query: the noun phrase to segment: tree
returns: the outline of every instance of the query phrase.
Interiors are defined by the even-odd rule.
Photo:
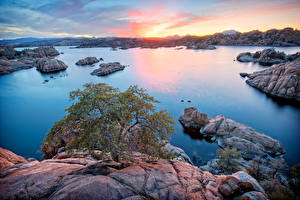
[[[241,158],[241,152],[236,149],[237,148],[231,148],[227,147],[223,149],[218,149],[217,152],[218,157],[220,158],[220,162],[219,163],[223,170],[228,172],[231,173],[235,171],[237,166],[236,167],[236,162],[233,162],[236,160]]]
[[[126,152],[133,151],[138,151],[156,157],[165,157],[167,154],[161,149],[162,145],[161,140],[167,139],[175,131],[171,125],[175,123],[166,111],[155,111],[155,106],[152,104],[159,102],[146,93],[145,90],[134,86],[129,87],[126,91],[122,92],[103,83],[94,84],[90,83],[85,85],[83,90],[79,89],[70,93],[70,99],[75,102],[68,108],[66,109],[67,113],[62,120],[56,123],[48,134],[43,144],[42,149],[50,157],[57,153],[57,147],[54,151],[51,145],[63,140],[58,147],[65,145],[67,149],[77,149],[100,150],[105,153],[110,152],[114,160],[118,160],[122,157],[126,157]],[[67,144],[63,138],[66,132],[71,133],[72,138]]]

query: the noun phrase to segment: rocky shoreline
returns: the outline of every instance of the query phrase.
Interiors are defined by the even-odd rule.
[[[245,73],[239,74],[243,77],[247,77],[246,83],[251,86],[271,96],[286,99],[300,101],[300,57],[298,59],[292,62],[288,62],[280,64],[275,65],[267,69],[261,71],[250,73],[251,74]]]
[[[274,64],[284,63],[286,62],[295,60],[300,58],[300,52],[298,52],[294,54],[287,55],[283,52],[276,51],[274,48],[269,48],[261,51],[258,51],[254,53],[247,52],[241,53],[237,56],[237,60],[241,62],[251,62],[258,63],[261,65],[266,66],[270,66]]]
[[[287,165],[283,160],[283,171],[276,171],[272,163],[275,163],[281,161],[279,156],[284,154],[285,152],[280,142],[243,124],[234,121],[223,116],[219,116],[209,119],[206,114],[200,113],[196,107],[189,107],[184,110],[184,114],[179,119],[179,120],[185,128],[191,131],[196,132],[211,141],[216,143],[221,149],[230,148],[234,148],[241,153],[241,158],[234,160],[236,169],[241,170],[248,170],[254,162],[260,165],[259,172],[265,179],[270,179],[276,177],[281,184],[288,186],[287,179],[285,175],[285,170],[287,169]],[[210,160],[206,165],[200,167],[203,169],[215,174],[227,174],[231,172],[221,167],[219,158]]]
[[[148,157],[138,153],[132,153],[130,161],[94,160],[86,158],[49,159],[41,161],[27,161],[23,158],[1,148],[0,150],[1,160],[18,160],[18,163],[0,169],[0,199],[7,199],[15,198],[20,199],[123,199],[133,199],[137,200],[142,199],[224,199],[228,198],[243,199],[268,199],[264,190],[258,182],[245,172],[241,171],[230,175],[214,175],[209,172],[200,169],[190,164],[176,160],[167,160],[163,159],[155,160],[149,160]]]

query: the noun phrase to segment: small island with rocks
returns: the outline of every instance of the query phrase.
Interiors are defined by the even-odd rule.
[[[237,60],[241,62],[251,62],[258,63],[261,65],[266,66],[270,66],[274,64],[284,63],[284,62],[296,60],[298,58],[300,58],[300,52],[298,52],[294,54],[287,55],[283,52],[276,51],[274,48],[269,48],[261,51],[258,51],[254,53],[247,52],[243,53],[241,53],[237,56]]]
[[[101,60],[99,60],[95,57],[87,57],[83,59],[81,59],[75,63],[77,64],[75,65],[79,65],[83,66],[88,65],[92,65],[99,62]]]
[[[52,57],[60,54],[53,46],[45,46],[32,49],[25,49],[21,51],[18,51],[11,47],[0,47],[0,75],[5,75],[17,71],[25,69],[29,69],[35,67],[42,73],[47,73],[61,71],[66,69],[68,65],[65,65],[63,61],[58,60]]]
[[[99,68],[94,70],[91,74],[91,75],[102,76],[106,76],[115,72],[119,71],[124,70],[124,68],[127,66],[122,65],[118,62],[111,62],[109,63],[103,63],[99,65],[101,67]]]

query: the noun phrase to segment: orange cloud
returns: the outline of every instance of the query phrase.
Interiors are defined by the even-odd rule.
[[[222,0],[218,6],[217,4],[213,12],[206,15],[200,16],[190,13],[172,12],[164,7],[157,7],[151,10],[132,10],[127,13],[125,19],[128,21],[124,28],[110,29],[110,31],[121,37],[164,37],[172,35],[184,35],[188,34],[199,35],[211,34],[217,32],[223,31],[225,29],[236,29],[240,31],[249,31],[253,29],[267,29],[267,25],[272,26],[270,28],[285,27],[287,23],[290,27],[292,17],[280,16],[291,12],[300,8],[300,3],[295,1],[295,2],[284,3],[274,0],[275,3],[265,2],[260,3],[256,2],[249,3],[243,1],[239,2],[231,0]],[[268,19],[269,16],[273,16],[274,19],[281,18],[279,21]],[[293,22],[295,28],[299,28],[300,23]],[[220,6],[226,3],[226,6]],[[236,9],[236,7],[240,7],[240,9]]]

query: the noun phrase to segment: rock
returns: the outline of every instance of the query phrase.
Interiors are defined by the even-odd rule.
[[[91,75],[101,76],[105,76],[118,71],[123,70],[124,70],[125,66],[120,64],[119,62],[112,62],[110,63],[104,63],[100,64],[100,68],[97,69],[92,72]]]
[[[252,73],[253,74],[248,74],[248,78],[246,81],[247,84],[262,91],[263,92],[272,96],[279,97],[287,99],[291,99],[300,100],[300,60],[296,60],[292,62],[287,62],[282,64],[278,64],[274,66],[264,70]]]
[[[257,191],[263,193],[265,195],[266,195],[264,190],[259,184],[256,180],[247,173],[243,171],[241,171],[234,173],[232,176],[236,178],[239,182],[239,187],[240,189],[244,189],[246,191]]]
[[[30,162],[37,161],[37,159],[31,157],[26,159],[28,160],[26,161]]]
[[[186,128],[191,129],[199,129],[204,126],[209,122],[209,120],[206,114],[201,113],[196,109],[198,108],[193,107],[189,107],[184,109],[184,113],[179,119],[180,123]]]
[[[54,56],[59,55],[58,51],[53,47],[41,47],[34,49],[25,49],[21,51],[17,51],[13,49],[15,48],[9,47],[0,47],[0,75],[3,75],[11,73],[15,71],[32,68],[36,66],[36,61],[40,58]],[[9,59],[16,59],[14,60],[7,60]]]
[[[76,65],[81,65],[82,66],[87,65],[91,65],[100,61],[95,57],[87,57],[85,58],[80,60],[76,62]]]
[[[0,146],[0,169],[17,164],[23,163],[27,163],[27,161],[26,159],[22,157],[17,155],[10,151],[2,148]]]
[[[67,69],[67,65],[62,61],[52,58],[41,58],[36,61],[36,66],[37,70],[38,70],[43,73],[47,73],[61,71]]]
[[[55,56],[59,55],[59,52],[52,46],[43,46],[35,49],[25,49],[22,51],[21,52],[21,56],[24,57],[39,58]]]
[[[208,124],[204,127],[201,133],[206,136],[214,137],[216,138],[216,142],[219,146],[223,148],[227,147],[234,148],[234,147],[241,151],[244,158],[250,159],[256,156],[260,157],[270,155],[280,155],[284,153],[283,148],[279,141],[272,138],[264,134],[260,133],[252,128],[229,119],[222,116],[217,116],[216,118],[210,119]]]
[[[263,197],[267,200],[266,196],[267,196],[264,190],[255,179],[245,172],[244,171],[240,171],[228,176],[226,176],[226,177],[218,188],[220,193],[227,197],[231,197],[234,195],[238,196],[238,195],[242,193],[246,194],[249,191],[253,191],[261,193],[257,196],[259,197]]]
[[[108,199],[196,199],[222,199],[227,198],[226,185],[230,186],[230,190],[234,191],[230,197],[234,198],[238,198],[251,192],[251,197],[259,199],[264,193],[260,186],[248,175],[244,172],[240,172],[232,175],[215,175],[204,171],[190,164],[176,160],[168,160],[162,159],[154,161],[141,159],[136,160],[142,155],[133,155],[134,160],[117,162],[113,161],[93,161],[83,158],[61,159],[62,160],[50,159],[39,162],[35,161],[28,163],[11,166],[0,170],[0,199]],[[245,185],[248,185],[248,191],[244,193]]]
[[[170,141],[165,140],[163,141],[162,141],[164,145],[163,149],[164,148],[167,151],[174,154],[177,160],[178,160],[192,164],[193,164],[191,160],[187,154],[180,148],[172,145],[168,142]]]
[[[241,53],[237,56],[237,60],[241,62],[254,62],[254,58],[253,58],[251,53],[249,52],[244,52],[246,53]]]
[[[247,192],[240,196],[234,199],[235,200],[267,200],[268,198],[263,193],[255,191],[250,191],[252,192]]]
[[[26,69],[29,69],[34,67],[35,65],[35,60],[25,59],[14,60],[0,59],[0,75],[3,75],[11,73],[15,71]]]
[[[208,50],[212,50],[216,49],[216,47],[212,45],[208,44],[204,42],[201,42],[197,43],[192,43],[187,46],[187,49],[195,49],[195,50],[199,49]]]
[[[248,76],[250,74],[246,73],[240,73],[240,76],[244,78]]]
[[[20,53],[13,48],[14,47],[7,46],[3,46],[5,47],[0,47],[0,58],[12,59],[16,58],[16,56]]]
[[[262,65],[266,66],[270,66],[274,64],[284,63],[284,62],[296,60],[296,59],[300,58],[300,52],[294,53],[296,54],[287,55],[283,52],[276,51],[274,48],[270,48],[259,51],[258,51],[254,53],[247,52],[243,53],[241,53],[237,56],[237,60],[241,62],[257,62]]]
[[[104,61],[104,59],[103,58],[99,58],[99,61]]]

